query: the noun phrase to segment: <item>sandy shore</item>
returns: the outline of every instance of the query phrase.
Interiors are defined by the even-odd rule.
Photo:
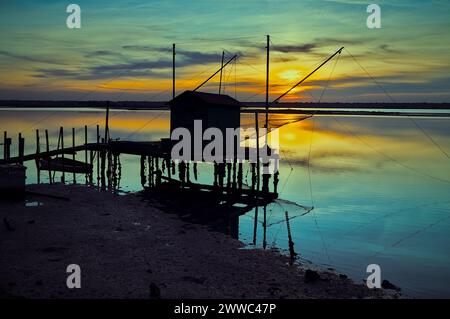
[[[3,221],[0,230],[0,297],[52,298],[148,298],[161,296],[161,298],[356,298],[387,297],[383,291],[370,290],[363,285],[358,285],[343,277],[329,272],[321,272],[319,280],[305,282],[305,270],[295,265],[289,265],[288,258],[275,251],[252,250],[242,249],[242,243],[221,233],[209,231],[205,226],[190,224],[180,220],[176,215],[165,213],[157,202],[143,198],[136,194],[120,196],[83,186],[43,185],[30,185],[27,190],[71,198],[69,201],[35,195],[27,196],[28,204],[0,202],[0,217]],[[78,264],[81,268],[81,289],[68,289],[66,285],[66,267],[70,264]]]

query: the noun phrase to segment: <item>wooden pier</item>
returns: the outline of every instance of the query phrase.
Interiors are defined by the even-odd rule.
[[[57,148],[52,150],[48,141],[48,130],[45,131],[46,150],[40,150],[40,137],[39,130],[36,130],[36,153],[24,154],[25,140],[19,133],[18,142],[18,155],[14,157],[11,156],[12,139],[4,131],[4,156],[0,161],[0,165],[22,163],[35,160],[38,176],[37,180],[39,184],[41,171],[48,171],[50,184],[55,182],[55,172],[61,172],[61,182],[65,183],[66,174],[73,173],[73,182],[76,183],[76,174],[84,174],[86,184],[94,184],[93,171],[97,170],[97,185],[103,189],[117,190],[120,182],[120,154],[140,156],[141,185],[145,188],[158,188],[168,190],[163,184],[178,188],[196,192],[200,194],[213,191],[219,201],[244,204],[250,207],[272,201],[277,198],[278,175],[274,175],[273,184],[273,191],[269,191],[268,177],[262,176],[263,188],[259,190],[259,178],[256,164],[251,164],[251,185],[247,188],[243,186],[243,163],[236,161],[232,163],[211,163],[214,167],[214,181],[213,185],[200,184],[193,181],[197,176],[197,162],[181,162],[172,160],[167,140],[144,142],[110,140],[106,143],[104,138],[100,138],[98,125],[96,142],[88,142],[86,126],[84,132],[84,144],[75,145],[75,130],[72,128],[72,146],[64,147],[64,129],[60,128]],[[85,152],[84,162],[75,160],[75,155],[80,152]],[[251,148],[245,147],[245,159],[249,160]]]

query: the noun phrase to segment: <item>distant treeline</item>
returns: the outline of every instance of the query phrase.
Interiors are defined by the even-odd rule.
[[[271,107],[284,108],[345,108],[349,109],[353,108],[360,109],[450,109],[450,103],[316,103],[303,102],[299,103],[283,103],[271,104]],[[44,100],[0,100],[0,107],[17,107],[64,108],[105,108],[108,102],[104,101],[66,101]],[[110,101],[110,108],[133,109],[168,109],[167,102],[129,101]],[[265,107],[264,102],[247,102],[243,104],[248,107]]]

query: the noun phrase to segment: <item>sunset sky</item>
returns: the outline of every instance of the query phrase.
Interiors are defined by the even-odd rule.
[[[366,25],[368,2],[360,0],[236,0],[218,1],[207,0],[115,1],[0,1],[0,99],[111,100],[133,100],[164,101],[171,97],[171,43],[177,44],[177,91],[192,89],[219,68],[222,50],[226,50],[226,59],[238,53],[237,64],[231,64],[224,70],[225,93],[244,101],[263,101],[265,77],[265,34],[271,34],[271,100],[275,98],[308,73],[316,65],[342,46],[346,48],[338,60],[333,60],[301,87],[282,101],[365,102],[390,102],[385,93],[365,72],[360,65],[383,86],[396,102],[450,102],[450,2],[446,0],[382,0],[374,1],[382,7],[382,29],[368,29]],[[68,29],[66,8],[71,2],[81,6],[81,29]],[[218,92],[218,76],[203,91]],[[329,79],[327,89],[322,93]]]

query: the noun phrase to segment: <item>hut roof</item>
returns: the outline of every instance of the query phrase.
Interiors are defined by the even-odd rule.
[[[189,98],[193,98],[199,100],[199,102],[204,102],[201,104],[220,105],[231,106],[235,107],[239,107],[244,106],[240,102],[233,98],[228,95],[210,93],[193,91],[187,90],[174,98],[174,99],[168,102],[169,105],[174,105],[179,103],[183,101],[183,99]]]

